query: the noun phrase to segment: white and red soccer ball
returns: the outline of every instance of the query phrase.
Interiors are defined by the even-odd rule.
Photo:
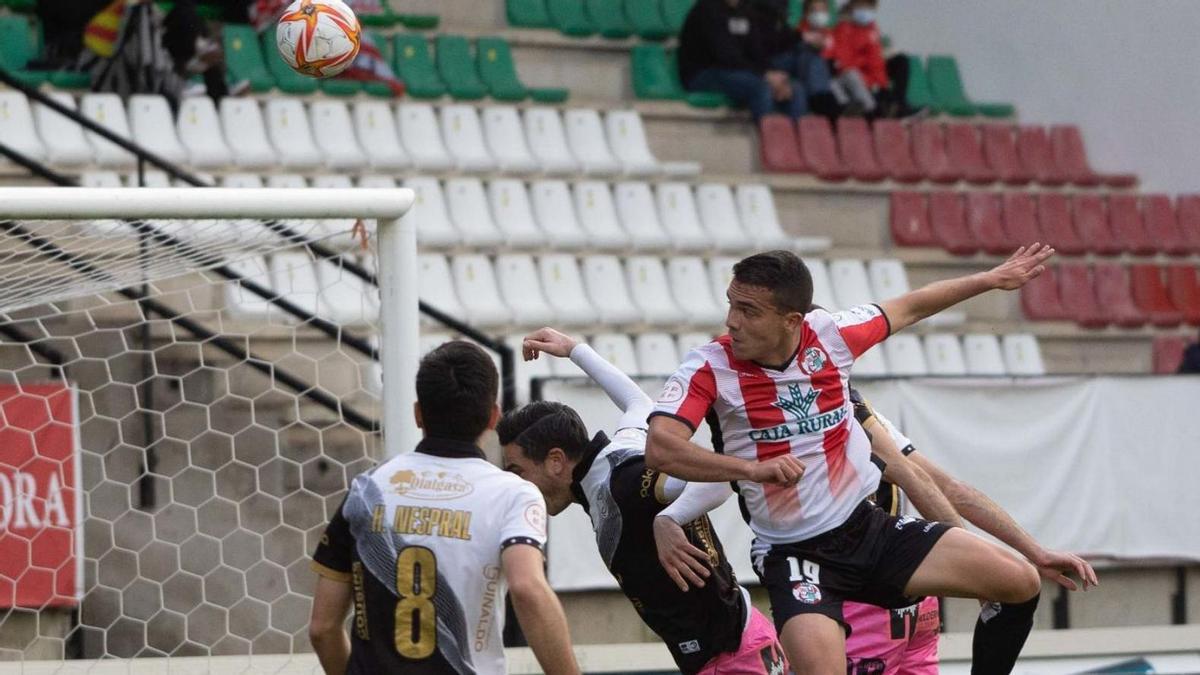
[[[276,44],[283,59],[291,68],[306,76],[324,78],[335,76],[348,68],[358,54],[361,43],[361,26],[354,12],[340,0],[296,0],[285,11],[279,20],[276,35]]]

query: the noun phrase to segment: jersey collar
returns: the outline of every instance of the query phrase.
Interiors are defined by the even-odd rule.
[[[587,510],[589,505],[585,492],[582,486],[582,482],[590,470],[594,461],[601,451],[609,445],[610,441],[604,432],[600,431],[596,433],[592,440],[588,444],[583,455],[574,468],[572,474],[571,492],[576,501]]]
[[[761,363],[757,361],[753,361],[751,362],[763,369],[772,370],[780,372],[786,371],[792,364],[795,360],[800,350],[801,343],[798,343],[797,347],[789,358],[782,365],[773,365]]]
[[[419,453],[446,458],[469,458],[486,459],[485,454],[476,444],[460,440],[434,437],[426,437],[420,441],[414,450]]]

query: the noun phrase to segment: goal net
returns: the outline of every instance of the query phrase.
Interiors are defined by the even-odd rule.
[[[415,237],[403,215],[412,201],[411,190],[94,190],[89,189],[0,189],[0,661],[277,654],[308,650],[306,628],[314,579],[307,561],[349,478],[411,442],[407,419],[391,425],[397,410],[411,410],[411,379],[416,357]],[[373,282],[378,273],[385,301]]]

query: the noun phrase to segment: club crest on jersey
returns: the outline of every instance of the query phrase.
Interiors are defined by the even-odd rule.
[[[441,471],[424,471],[402,470],[395,473],[390,479],[394,492],[398,495],[420,500],[444,500],[458,498],[473,493],[473,486],[460,474]]]
[[[683,383],[676,377],[671,377],[665,384],[658,398],[658,403],[671,404],[679,401],[683,399],[685,394],[685,389]]]
[[[822,597],[819,587],[814,584],[807,582],[799,582],[794,585],[792,593],[797,601],[807,604],[816,604],[820,602]]]
[[[839,425],[846,418],[846,410],[844,406],[834,410],[822,413],[815,410],[813,405],[821,392],[810,387],[806,393],[799,384],[789,384],[787,396],[780,396],[774,405],[794,417],[794,422],[782,424],[765,429],[755,429],[748,432],[751,440],[757,442],[767,442],[783,440],[795,436],[824,432]]]
[[[809,375],[815,374],[826,367],[827,359],[823,351],[817,347],[810,347],[804,350],[800,363],[800,367],[803,372]]]

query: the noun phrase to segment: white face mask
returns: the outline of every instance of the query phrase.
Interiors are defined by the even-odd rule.
[[[854,10],[852,15],[854,22],[860,25],[869,25],[875,21],[875,11],[868,8],[859,8]]]
[[[814,27],[826,27],[829,23],[830,15],[828,11],[817,10],[810,13],[808,17],[809,24]]]

